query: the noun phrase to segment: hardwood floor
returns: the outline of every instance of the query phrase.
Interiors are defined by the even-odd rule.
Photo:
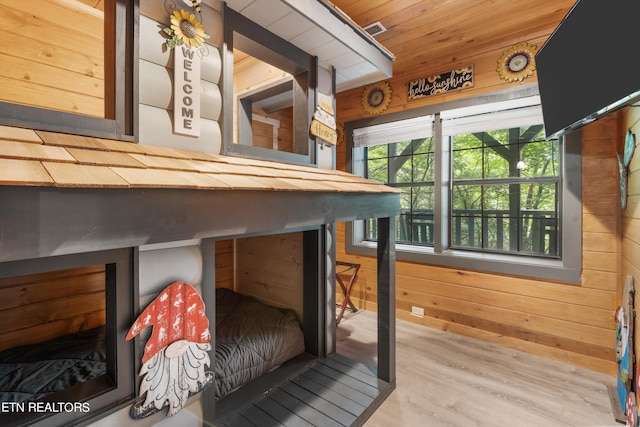
[[[614,418],[607,387],[615,384],[615,378],[470,338],[433,329],[397,319],[397,388],[364,425],[368,427],[433,426],[484,426],[488,427],[621,426]],[[338,327],[337,338],[337,351],[347,357],[375,366],[376,344],[376,313],[360,311],[346,315]]]

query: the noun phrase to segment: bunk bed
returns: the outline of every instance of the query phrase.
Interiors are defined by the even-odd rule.
[[[136,285],[131,279],[137,261],[135,247],[198,239],[203,263],[201,290],[209,320],[216,318],[216,252],[215,241],[290,232],[302,232],[303,259],[302,268],[304,352],[222,398],[216,398],[215,387],[206,388],[201,395],[203,420],[217,425],[234,424],[226,409],[232,401],[240,403],[232,414],[246,418],[267,408],[265,402],[285,402],[280,392],[286,388],[294,389],[311,377],[328,381],[325,390],[344,382],[353,383],[358,396],[368,393],[345,423],[358,426],[378,407],[395,387],[395,357],[394,336],[395,300],[394,261],[395,215],[399,214],[399,195],[396,190],[344,172],[257,160],[217,156],[120,141],[6,127],[0,130],[0,159],[22,174],[4,173],[0,194],[4,201],[0,209],[5,235],[0,241],[0,277],[16,275],[24,267],[33,265],[44,270],[59,260],[78,266],[104,264],[113,269],[114,283],[108,289],[126,290],[112,296],[118,300],[108,306],[117,320],[117,351],[121,361],[133,360],[130,353],[138,343],[129,344],[124,340],[132,315],[121,307],[135,307]],[[373,375],[360,373],[363,369],[337,357],[331,335],[335,329],[335,222],[367,219],[377,220],[378,238],[377,275],[378,293],[378,364]],[[104,393],[89,402],[94,412],[85,415],[93,420],[112,408],[104,397],[122,393],[118,405],[127,399],[133,403],[132,380],[139,371],[140,361],[136,357],[134,363],[118,363],[118,389]],[[25,158],[16,158],[10,153],[34,147],[55,149],[55,158],[49,152]],[[343,403],[329,401],[332,394],[319,391],[317,395],[299,394],[311,404],[319,398],[330,408]],[[78,414],[59,413],[44,421],[63,425],[80,420]],[[144,167],[141,161],[162,165],[167,167]],[[75,158],[92,158],[90,166]],[[132,167],[130,158],[137,158],[140,165]],[[46,165],[50,174],[41,172]]]

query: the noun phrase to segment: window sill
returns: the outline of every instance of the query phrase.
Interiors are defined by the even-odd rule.
[[[435,253],[432,247],[420,247],[397,243],[396,248],[396,260],[446,267],[517,276],[530,278],[579,284],[581,280],[581,270],[565,265],[564,261],[557,259],[540,258],[505,254],[485,253],[451,249],[440,253]],[[346,253],[368,256],[376,256],[376,242],[346,243]]]

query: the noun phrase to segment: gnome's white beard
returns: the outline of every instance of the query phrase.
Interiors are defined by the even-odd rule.
[[[211,349],[210,343],[189,343],[188,348],[184,353],[177,357],[173,358],[166,357],[163,351],[157,353],[143,365],[140,371],[142,377],[140,395],[146,392],[144,407],[152,405],[159,410],[168,402],[169,408],[167,415],[171,416],[178,412],[186,403],[190,392],[195,393],[199,391],[199,384],[206,381],[205,366],[210,366],[210,359],[207,352]]]

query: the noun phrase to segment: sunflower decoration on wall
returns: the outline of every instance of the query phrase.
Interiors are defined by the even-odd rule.
[[[196,18],[195,14],[183,9],[177,9],[172,12],[170,16],[171,25],[163,30],[171,38],[166,41],[166,45],[170,50],[177,46],[184,45],[191,48],[198,48],[202,46],[205,40],[211,37],[206,33],[202,24]],[[199,12],[200,8],[198,1],[193,1],[193,5],[194,11]]]
[[[388,107],[391,101],[391,97],[392,91],[388,82],[386,80],[381,82],[377,82],[366,86],[361,95],[361,106],[365,112],[371,115],[377,115],[385,111]]]
[[[533,74],[536,68],[534,58],[537,51],[537,47],[526,43],[522,43],[513,46],[503,53],[498,62],[497,69],[500,78],[509,82],[522,81]]]

